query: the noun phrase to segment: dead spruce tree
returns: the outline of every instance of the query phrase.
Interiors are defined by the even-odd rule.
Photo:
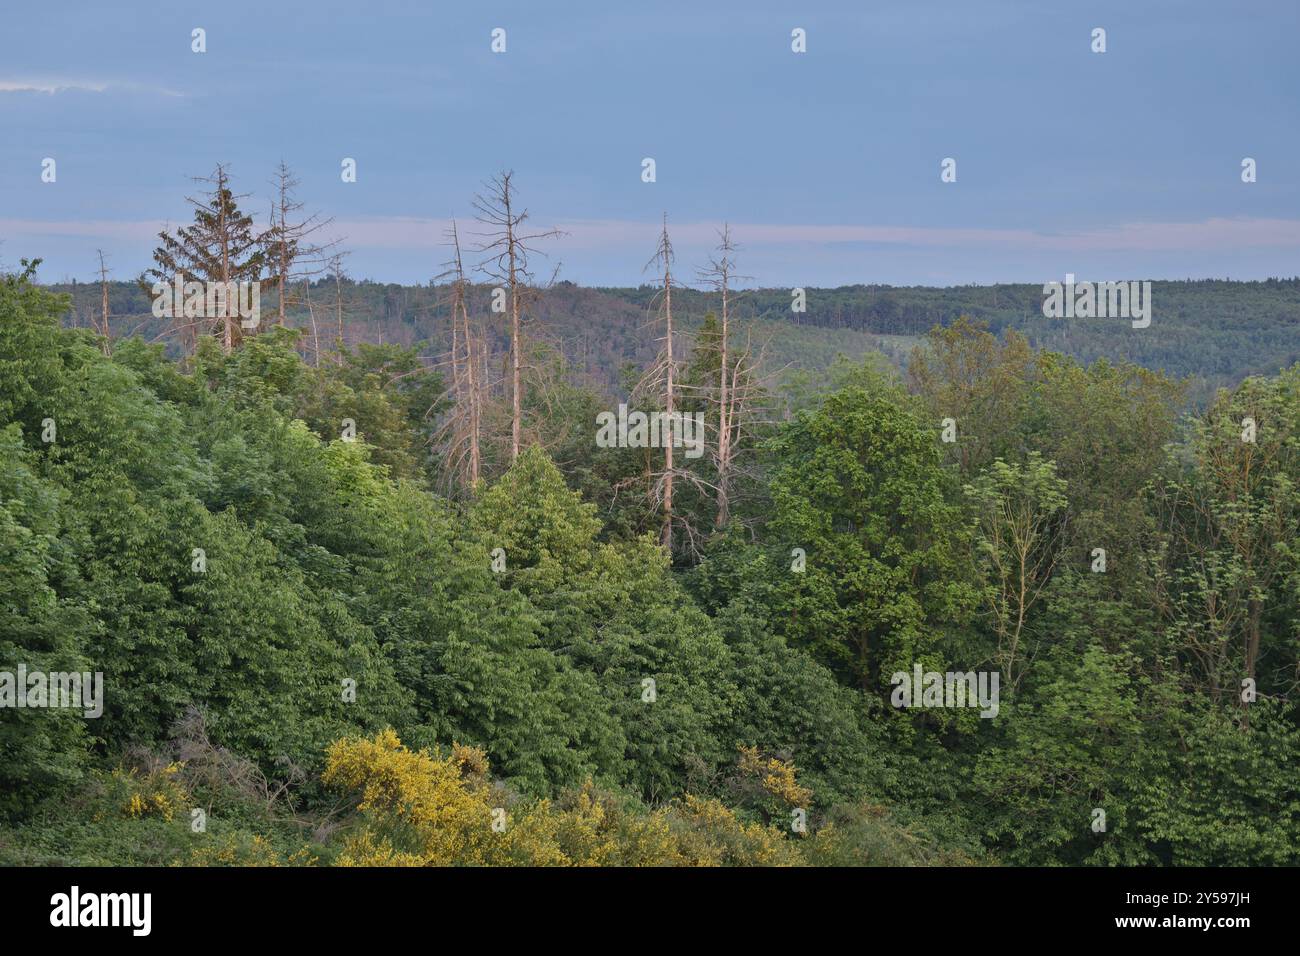
[[[654,255],[645,266],[645,272],[653,268],[662,275],[662,287],[649,304],[652,310],[656,308],[664,331],[661,348],[657,358],[633,391],[633,396],[654,394],[663,398],[665,430],[659,433],[664,450],[664,469],[658,476],[650,475],[650,497],[652,504],[660,504],[663,512],[661,543],[671,555],[673,547],[673,486],[676,473],[673,442],[673,417],[676,405],[677,371],[674,349],[674,331],[672,303],[674,253],[668,230],[665,212],[659,242]]]
[[[747,329],[743,342],[733,341],[728,349],[727,368],[728,395],[725,416],[720,432],[726,443],[725,453],[715,450],[718,473],[718,512],[714,527],[721,528],[733,517],[733,509],[740,486],[760,480],[752,452],[760,439],[759,431],[773,424],[768,403],[775,380],[788,366],[772,370],[768,355],[769,337],[755,345]],[[735,331],[733,318],[733,339]]]
[[[270,227],[266,234],[266,255],[271,284],[275,286],[278,295],[277,320],[280,327],[286,324],[286,308],[298,302],[292,290],[295,282],[309,283],[313,277],[323,274],[327,270],[330,257],[337,249],[338,240],[317,244],[312,237],[331,224],[333,219],[322,219],[319,214],[302,215],[304,204],[296,198],[296,190],[300,183],[286,163],[281,160],[271,184],[274,191],[270,219]]]
[[[737,378],[738,366],[748,361],[749,356],[743,356],[739,361],[733,356],[730,341],[730,311],[731,285],[734,280],[747,277],[737,276],[734,271],[735,265],[732,255],[736,248],[731,238],[729,224],[724,223],[716,250],[717,254],[700,273],[700,279],[720,295],[719,329],[717,338],[718,360],[718,382],[716,392],[705,396],[716,408],[716,440],[714,446],[716,515],[714,524],[720,529],[730,518],[730,496],[731,478],[736,454],[735,443],[738,422],[737,409],[739,403],[751,397],[738,395]],[[748,391],[752,383],[746,380],[745,386]]]
[[[469,286],[465,274],[457,225],[454,219],[447,234],[454,255],[445,265],[446,269],[435,281],[449,280],[450,297],[451,350],[447,360],[452,372],[451,386],[440,399],[450,398],[452,404],[444,423],[432,440],[445,443],[447,450],[447,473],[470,490],[477,488],[481,474],[481,429],[487,344],[477,323],[471,321],[467,301]]]
[[[498,312],[499,295],[504,294],[503,310],[509,314],[509,370],[511,417],[510,463],[517,461],[521,445],[523,425],[522,373],[523,367],[523,315],[528,301],[532,278],[529,268],[529,255],[541,254],[531,243],[564,235],[558,229],[529,234],[522,231],[529,215],[527,209],[519,210],[514,193],[513,172],[506,170],[488,182],[484,192],[476,196],[473,202],[478,222],[488,230],[480,235],[481,242],[478,251],[487,255],[478,266],[502,292],[493,291],[493,310]]]
[[[99,325],[96,330],[102,335],[102,351],[107,356],[111,356],[112,351],[111,344],[112,343],[109,323],[110,313],[108,278],[109,272],[107,268],[103,251],[97,250],[100,266],[99,270],[101,297],[101,313]]]
[[[706,467],[684,468],[678,472],[679,483],[688,481],[703,501],[689,510],[705,521],[705,501],[713,504],[715,512],[706,521],[716,531],[737,520],[737,507],[761,479],[754,451],[761,441],[763,429],[772,423],[767,419],[772,376],[764,371],[768,365],[765,342],[756,347],[751,343],[752,331],[736,321],[733,296],[728,295],[729,316],[725,366],[723,362],[722,333],[717,312],[709,311],[695,337],[690,359],[677,383],[681,404],[701,409],[709,453]],[[698,541],[708,534],[706,529],[693,527],[688,514],[676,515],[679,531],[687,537],[677,551],[699,556]],[[724,412],[719,401],[724,372],[727,398]]]

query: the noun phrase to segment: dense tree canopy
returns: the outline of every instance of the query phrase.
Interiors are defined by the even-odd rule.
[[[182,359],[128,337],[106,354],[91,330],[61,327],[69,302],[35,284],[30,273],[0,279],[0,671],[102,673],[103,716],[55,706],[0,710],[0,862],[416,864],[1293,864],[1300,850],[1300,366],[1244,381],[1188,413],[1182,384],[1134,364],[1072,359],[966,321],[932,333],[902,377],[875,363],[839,363],[787,419],[754,426],[733,515],[714,527],[708,458],[683,466],[681,507],[701,511],[696,547],[665,553],[644,491],[654,463],[639,449],[594,447],[594,414],[618,402],[555,356],[524,397],[532,433],[514,465],[488,451],[483,482],[448,494],[437,436],[445,389],[416,347],[358,344],[305,360],[292,327],[248,335],[229,352],[208,340]],[[925,694],[900,707],[895,684],[912,672],[1000,677],[996,716]],[[718,370],[708,324],[683,380],[703,387]],[[193,807],[209,812],[205,832],[188,826]]]

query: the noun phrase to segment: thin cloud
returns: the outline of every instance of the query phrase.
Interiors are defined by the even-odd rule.
[[[106,84],[68,82],[11,81],[0,81],[0,93],[41,93],[49,95],[70,91],[76,91],[100,93],[108,89]]]
[[[110,82],[74,80],[0,80],[0,93],[37,93],[51,96],[69,92],[76,92],[100,94],[112,91],[143,92],[170,97],[185,97],[184,93],[170,89],[127,81],[118,81]]]

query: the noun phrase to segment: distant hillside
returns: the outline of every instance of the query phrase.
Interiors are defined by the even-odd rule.
[[[1300,360],[1300,279],[1247,282],[1212,280],[1153,283],[1153,319],[1149,328],[1135,329],[1122,319],[1047,319],[1041,314],[1042,286],[1025,284],[942,288],[873,286],[807,289],[807,312],[792,313],[790,289],[747,290],[736,297],[735,313],[750,329],[754,340],[767,342],[772,367],[816,370],[828,366],[838,352],[853,356],[877,349],[899,365],[926,330],[965,314],[987,322],[994,332],[1017,328],[1036,346],[1059,351],[1089,362],[1102,358],[1131,361],[1178,376],[1193,377],[1192,397],[1201,401],[1216,387],[1230,385],[1253,373],[1269,374]],[[543,293],[532,311],[533,337],[561,348],[575,370],[601,387],[617,389],[624,364],[646,365],[656,349],[649,311],[655,288],[587,288],[562,281]],[[337,305],[341,297],[345,340],[423,345],[432,355],[445,347],[447,316],[441,287],[344,281],[338,290],[328,278],[311,287],[312,311],[301,305],[290,312],[290,323],[309,329],[314,310],[318,335],[327,343],[337,334]],[[110,306],[115,334],[159,335],[163,326],[150,315],[150,297],[131,282],[110,284]],[[67,323],[85,325],[101,306],[98,284],[75,283],[51,287],[74,297]],[[684,331],[692,330],[715,303],[714,296],[684,288],[675,293],[676,314]],[[489,288],[476,287],[471,307],[489,313]],[[263,299],[264,315],[274,311],[274,294]]]
[[[1271,374],[1300,360],[1300,279],[1247,282],[1213,280],[1152,283],[1153,317],[1150,327],[1136,330],[1124,319],[1047,319],[1042,313],[1042,286],[1025,284],[936,288],[928,287],[854,286],[807,290],[807,313],[792,314],[789,289],[747,291],[743,300],[748,313],[787,327],[818,330],[812,341],[841,331],[885,338],[885,353],[895,360],[908,343],[938,324],[948,324],[963,314],[986,322],[994,333],[1016,328],[1037,347],[1059,351],[1089,363],[1100,358],[1129,361],[1179,377],[1194,378],[1193,395],[1202,400],[1213,388],[1234,384],[1250,374]],[[655,290],[643,287],[636,289],[604,289],[600,291],[643,307]],[[699,313],[708,307],[708,296],[688,290],[674,298],[688,311]]]

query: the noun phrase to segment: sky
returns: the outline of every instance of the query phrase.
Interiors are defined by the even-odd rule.
[[[41,256],[44,282],[94,279],[101,248],[116,279],[131,279],[148,266],[158,230],[188,222],[192,178],[227,162],[246,209],[266,221],[274,168],[283,159],[297,174],[306,208],[332,218],[354,278],[421,284],[443,270],[445,225],[455,216],[472,241],[472,198],[494,172],[510,168],[533,226],[565,230],[537,271],[586,285],[639,285],[666,212],[684,280],[704,264],[722,222],[730,222],[747,285],[816,287],[859,283],[954,285],[1081,279],[1261,278],[1300,275],[1300,1],[1284,0],[1074,2],[1070,0],[917,0],[661,2],[394,2],[48,2],[6,9],[0,55],[0,265]],[[956,182],[941,182],[941,163],[956,160]],[[1245,157],[1256,160],[1256,182],[1241,181]],[[1105,29],[1106,53],[1092,52],[1094,28]],[[791,51],[794,29],[806,31],[806,53]],[[356,182],[341,179],[343,159],[356,160]],[[194,29],[205,30],[206,53],[192,52]],[[492,52],[492,32],[505,30],[505,53]],[[46,158],[55,159],[55,182],[41,181]],[[645,158],[655,161],[655,182],[642,181]]]

